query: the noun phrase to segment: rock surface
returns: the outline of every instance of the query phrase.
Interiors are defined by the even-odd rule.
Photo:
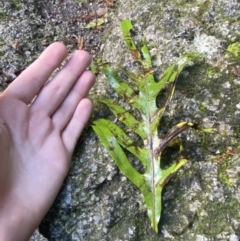
[[[236,0],[170,0],[166,1],[150,0],[115,1],[115,10],[110,11],[110,18],[101,43],[101,59],[117,66],[121,65],[132,71],[136,66],[125,46],[119,25],[124,18],[131,18],[134,28],[134,40],[141,42],[145,40],[150,49],[157,77],[161,75],[166,68],[186,52],[202,53],[202,58],[193,66],[186,69],[179,78],[174,98],[166,112],[160,126],[163,134],[179,121],[186,120],[199,123],[216,129],[217,133],[212,135],[200,134],[190,131],[181,135],[189,161],[166,185],[163,195],[163,209],[158,235],[151,230],[141,194],[119,171],[114,162],[99,142],[92,130],[88,128],[80,139],[73,157],[71,169],[62,189],[54,205],[40,226],[40,231],[48,240],[65,241],[129,241],[182,240],[210,241],[215,240],[228,241],[238,241],[240,236],[240,176],[239,139],[240,135],[239,122],[240,65],[239,50],[235,49],[240,40],[240,30],[239,19],[240,3]],[[45,45],[40,42],[49,37],[46,44],[63,36],[71,33],[71,27],[60,16],[65,12],[58,12],[56,6],[62,2],[41,1],[43,5],[28,1],[22,1],[21,8],[13,11],[13,16],[27,21],[18,22],[11,20],[0,22],[0,48],[1,68],[11,71],[32,61]],[[96,105],[92,119],[100,117],[113,118],[108,110],[96,102],[103,94],[117,98],[107,84],[104,77],[99,73],[97,85],[90,95]],[[24,53],[24,59],[8,45],[13,44],[17,38],[24,43],[20,51]],[[71,0],[69,7],[74,5],[81,13],[83,6]],[[72,27],[72,32],[77,31],[77,24],[81,30],[81,20]],[[7,7],[7,2],[0,3],[0,11]],[[26,20],[32,18],[31,24]],[[44,18],[43,23],[37,20]],[[43,15],[46,10],[49,15]]]

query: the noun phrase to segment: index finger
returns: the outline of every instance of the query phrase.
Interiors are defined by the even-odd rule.
[[[47,47],[39,57],[28,67],[19,75],[19,77],[14,80],[4,92],[3,94],[11,97],[16,98],[28,104],[31,102],[33,98],[37,95],[52,73],[62,62],[66,58],[67,54],[67,50],[64,44],[60,43],[61,42],[56,42]]]

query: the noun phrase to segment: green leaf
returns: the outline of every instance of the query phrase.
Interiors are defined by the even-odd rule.
[[[142,184],[143,180],[143,176],[134,169],[131,164],[128,160],[120,145],[118,143],[113,133],[107,127],[96,121],[94,126],[93,124],[93,130],[97,133],[103,144],[106,148],[120,169],[127,178],[131,181],[139,188]]]
[[[138,159],[142,161],[143,166],[146,167],[148,160],[148,153],[146,149],[140,147],[135,145],[132,139],[119,127],[115,124],[108,120],[103,119],[99,119],[95,121],[94,120],[93,124],[98,127],[101,126],[102,128],[106,128],[110,130],[113,133],[115,133],[115,137],[120,145],[137,157]]]
[[[89,22],[84,28],[89,29],[98,27],[104,24],[108,21],[108,13],[106,13],[103,17],[94,19]]]
[[[115,71],[107,64],[106,63],[103,67],[103,71],[107,78],[109,83],[113,89],[136,108],[139,109],[141,109],[141,105],[139,106],[137,102],[136,104],[136,98],[138,98],[134,91],[129,85],[124,82],[121,81],[116,71]],[[131,79],[133,76],[134,75],[131,75]]]
[[[127,126],[134,132],[140,136],[143,140],[147,139],[146,134],[144,131],[145,127],[142,123],[137,120],[128,112],[122,107],[110,99],[102,99],[101,102],[106,104],[120,121],[124,123]]]
[[[177,136],[188,128],[192,128],[203,131],[207,133],[213,133],[212,129],[200,127],[196,124],[188,122],[182,122],[173,127],[161,140],[158,135],[159,122],[167,106],[170,102],[174,93],[177,78],[186,66],[192,63],[199,55],[191,53],[185,54],[178,62],[173,64],[165,70],[163,76],[156,82],[153,74],[152,63],[150,53],[145,43],[139,52],[131,36],[133,30],[133,26],[129,20],[124,20],[121,24],[124,40],[134,59],[141,64],[141,73],[135,74],[119,69],[127,78],[127,80],[121,80],[120,75],[108,64],[104,65],[103,70],[110,86],[131,106],[132,111],[127,110],[113,100],[104,98],[100,101],[107,105],[119,121],[125,124],[127,130],[137,134],[142,140],[142,145],[137,145],[137,142],[131,138],[116,124],[104,119],[100,119],[93,122],[93,128],[123,174],[139,188],[143,195],[151,225],[154,230],[158,233],[158,225],[161,215],[162,204],[161,203],[161,195],[163,187],[179,168],[186,163],[187,159],[182,155],[183,147]],[[179,149],[179,157],[171,166],[166,169],[161,169],[160,165],[162,151],[168,146],[177,145]],[[140,160],[144,168],[144,173],[142,174],[135,170],[123,150],[127,150]],[[167,85],[169,93],[166,102],[159,108],[156,104],[156,99],[162,89],[166,88]]]

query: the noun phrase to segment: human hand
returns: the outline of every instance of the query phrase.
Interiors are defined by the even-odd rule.
[[[38,225],[52,204],[69,169],[70,159],[76,143],[91,114],[92,106],[90,100],[85,98],[95,81],[94,75],[86,69],[89,65],[91,60],[89,54],[84,51],[76,51],[60,72],[49,82],[45,84],[52,73],[67,56],[66,47],[60,43],[54,43],[47,48],[34,63],[27,68],[0,96],[0,240],[9,241],[14,240],[27,240]]]

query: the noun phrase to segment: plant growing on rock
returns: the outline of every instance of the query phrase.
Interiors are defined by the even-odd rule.
[[[161,203],[161,195],[164,185],[179,168],[186,163],[187,159],[181,154],[183,148],[180,142],[176,141],[176,137],[182,132],[190,127],[211,133],[211,129],[204,129],[195,124],[188,122],[182,122],[173,127],[163,138],[159,138],[158,132],[159,122],[167,106],[171,100],[174,92],[177,77],[185,67],[197,57],[195,54],[187,54],[176,63],[167,68],[159,81],[155,81],[153,73],[152,62],[147,46],[144,44],[140,51],[136,47],[131,37],[132,23],[128,20],[124,20],[121,24],[124,39],[134,59],[140,64],[142,71],[138,76],[131,73],[126,73],[131,83],[134,83],[135,89],[127,83],[121,80],[117,72],[108,64],[103,65],[103,70],[110,85],[117,93],[123,97],[126,102],[140,113],[140,118],[136,118],[127,110],[113,100],[105,98],[100,101],[108,106],[119,121],[125,124],[127,128],[140,137],[143,144],[140,146],[116,124],[106,119],[99,119],[93,122],[93,128],[123,174],[140,189],[143,195],[151,225],[155,232],[158,232],[158,224],[160,219],[162,206]],[[180,152],[179,158],[169,167],[165,169],[161,169],[160,165],[161,159],[161,155],[165,147],[173,144],[177,144]],[[143,166],[144,170],[143,174],[139,172],[133,167],[124,150],[126,150],[139,159]],[[169,94],[165,103],[159,108],[156,102],[157,97],[160,91],[166,87],[167,84],[169,88]]]

